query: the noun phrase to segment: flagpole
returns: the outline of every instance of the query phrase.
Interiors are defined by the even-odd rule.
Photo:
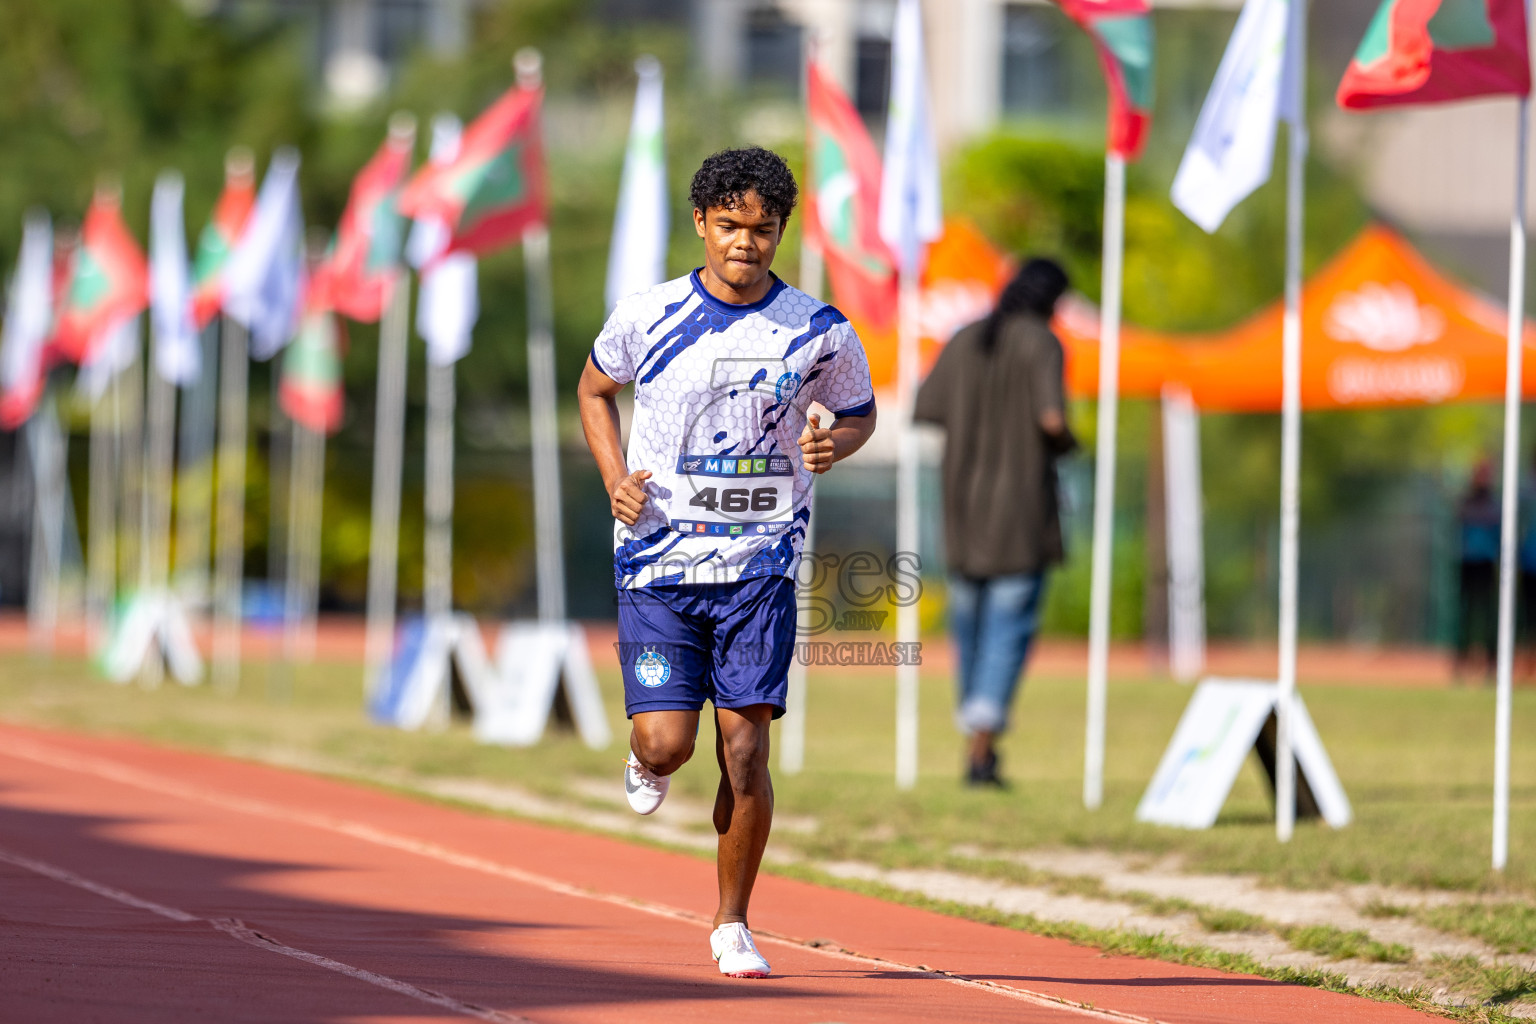
[[[1524,313],[1525,300],[1527,153],[1529,142],[1529,97],[1520,97],[1518,105],[1515,196],[1511,222],[1504,444],[1498,627],[1494,807],[1492,851],[1492,868],[1503,871],[1508,859],[1512,673],[1514,630],[1516,530],[1518,519],[1518,464],[1521,408]]]
[[[28,618],[31,648],[36,655],[52,655],[55,645],[58,610],[64,524],[63,499],[63,477],[67,440],[60,429],[56,401],[49,391],[27,424],[27,436],[34,477],[34,508],[32,554],[28,596]]]
[[[365,692],[370,694],[390,656],[393,644],[398,576],[398,544],[404,435],[410,293],[409,272],[403,269],[381,321],[376,410],[367,604]]]
[[[142,588],[148,565],[147,553],[148,497],[144,485],[145,460],[144,371],[147,367],[138,323],[136,319],[127,329],[132,332],[133,357],[126,369],[118,374],[118,384],[126,390],[123,408],[123,434],[120,477],[122,501],[120,510],[123,560],[120,569],[121,590],[128,591],[129,587]]]
[[[559,458],[549,227],[541,223],[524,230],[523,241],[528,293],[528,357],[533,450],[539,619],[546,624],[564,622],[566,611]],[[536,49],[523,48],[514,56],[514,65],[520,85],[531,90],[542,84],[542,57]]]
[[[899,281],[898,336],[898,415],[899,443],[897,467],[897,554],[916,558],[919,550],[917,437],[912,418],[918,376],[919,276],[916,266],[903,265]],[[919,671],[914,659],[902,659],[897,667],[896,782],[899,789],[913,789],[918,779]],[[919,641],[920,625],[918,604],[915,599],[898,604],[896,627],[898,645],[914,645]]]
[[[114,469],[117,464],[112,448],[115,440],[115,409],[118,401],[111,381],[92,399],[89,417],[89,476],[88,489],[86,621],[88,645],[93,653],[99,650],[104,642],[115,577],[115,521],[116,511]]]
[[[452,524],[454,500],[454,423],[456,362],[436,363],[428,353],[427,374],[425,517],[423,603],[425,620],[431,625],[446,620],[452,611]]]
[[[288,622],[288,610],[286,605],[288,552],[291,546],[291,524],[293,472],[297,461],[297,425],[283,410],[281,400],[281,358],[277,353],[268,358],[267,455],[268,507],[266,589],[268,596],[281,595],[285,602],[282,611],[282,622]],[[271,688],[280,670],[278,658],[269,662],[268,683]]]
[[[1090,622],[1084,786],[1083,797],[1086,808],[1099,809],[1103,799],[1107,698],[1107,664],[1111,611],[1113,519],[1117,442],[1120,330],[1124,247],[1125,157],[1112,152],[1107,155],[1101,291],[1099,370],[1090,607]]]
[[[240,676],[247,430],[248,380],[248,341],[246,328],[227,314],[223,319],[219,388],[219,425],[217,467],[217,546],[213,595],[214,624],[213,647],[213,677],[216,687],[231,692],[238,686]]]
[[[1279,654],[1276,757],[1276,838],[1287,843],[1293,834],[1296,805],[1296,771],[1293,723],[1296,682],[1299,552],[1299,487],[1301,428],[1302,267],[1304,232],[1304,172],[1309,145],[1305,109],[1306,1],[1291,3],[1287,53],[1291,86],[1295,91],[1291,100],[1292,119],[1288,134],[1286,281],[1283,332],[1282,456],[1281,477]]]
[[[170,557],[171,491],[173,484],[174,439],[177,392],[176,385],[158,371],[155,364],[164,340],[155,329],[152,335],[153,355],[147,362],[147,448],[144,473],[147,512],[144,532],[146,548],[140,579],[141,594],[151,600],[167,601]],[[141,669],[141,682],[148,687],[158,686],[162,680],[164,651],[152,641]]]
[[[804,769],[807,681],[807,666],[799,655],[797,645],[797,655],[791,658],[789,667],[785,714],[781,722],[779,767],[785,774],[796,774]],[[802,240],[799,288],[814,298],[821,295],[824,271],[823,253],[812,240],[808,225],[802,225]],[[815,511],[807,522],[802,543],[801,566],[814,561]],[[798,594],[799,611],[803,611],[812,593],[803,578],[797,580],[797,587],[806,587],[805,591]],[[798,613],[797,632],[807,629],[806,616]],[[816,578],[813,570],[811,581]]]
[[[201,373],[182,403],[177,479],[176,570],[177,587],[194,607],[203,607],[209,598],[208,556],[210,551],[213,485],[212,444],[215,428],[218,351],[217,329],[211,325],[199,332]]]
[[[285,656],[290,661],[308,661],[313,659],[315,641],[314,612],[317,600],[320,526],[323,508],[325,434],[293,420],[290,428],[293,446],[289,491],[289,522],[284,589]]]

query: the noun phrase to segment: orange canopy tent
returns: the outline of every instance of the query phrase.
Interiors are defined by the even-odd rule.
[[[1506,311],[1439,274],[1395,232],[1373,225],[1306,283],[1303,293],[1302,405],[1309,409],[1396,406],[1499,398],[1504,392]],[[1165,384],[1183,385],[1199,408],[1210,411],[1279,411],[1281,404],[1281,348],[1283,305],[1279,302],[1229,331],[1206,336],[1157,334],[1126,326],[1122,334],[1121,394],[1146,397],[1158,396]],[[1068,388],[1090,398],[1098,390],[1097,314],[1090,308],[1066,303],[1054,326],[1068,352]],[[1536,397],[1536,330],[1526,325],[1523,394]]]
[[[1012,274],[1012,263],[968,222],[959,218],[948,218],[943,235],[929,249],[919,295],[920,352],[921,372],[925,376],[942,345],[960,328],[987,315]],[[894,326],[883,328],[857,321],[853,322],[866,350],[874,386],[878,390],[894,388],[896,365],[896,334]],[[893,287],[890,301],[897,300]]]

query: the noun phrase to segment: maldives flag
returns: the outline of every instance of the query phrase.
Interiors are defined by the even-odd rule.
[[[1383,0],[1339,86],[1336,99],[1341,107],[1358,110],[1384,106],[1437,103],[1478,96],[1504,94],[1527,95],[1531,89],[1524,0]]]
[[[226,163],[225,185],[211,218],[199,237],[193,265],[193,319],[198,328],[206,326],[220,310],[223,298],[223,269],[249,218],[255,202],[254,163],[248,159],[232,159]]]
[[[1094,41],[1104,73],[1109,94],[1109,110],[1107,147],[1110,153],[1129,160],[1135,160],[1141,153],[1149,126],[1153,99],[1153,31],[1148,0],[1057,0],[1063,11],[1083,28]]]
[[[332,308],[357,321],[374,322],[380,318],[398,278],[398,266],[403,234],[403,219],[397,207],[403,181],[410,164],[415,135],[392,134],[354,180],[332,250],[325,261]]]
[[[546,222],[547,188],[540,125],[542,89],[514,86],[464,130],[459,156],[449,164],[427,164],[411,179],[399,201],[400,213],[415,219],[438,217],[448,226],[452,238],[445,252],[460,251],[482,254],[519,239],[526,228]]]
[[[334,278],[321,266],[309,279],[305,308],[297,334],[284,352],[278,402],[292,420],[314,432],[330,434],[340,427],[344,404],[344,393],[341,370],[342,335],[332,302],[334,295]]]
[[[849,317],[878,328],[894,323],[898,287],[895,262],[878,229],[882,170],[880,157],[855,107],[813,60],[808,67],[808,134],[809,186],[803,228],[823,252],[835,305]]]
[[[99,190],[93,199],[82,228],[80,245],[74,253],[52,341],[55,352],[77,365],[87,363],[113,331],[143,311],[148,305],[148,266],[143,252],[130,234],[121,216],[119,195]]]

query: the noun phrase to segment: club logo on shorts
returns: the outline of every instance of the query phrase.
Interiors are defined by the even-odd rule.
[[[782,403],[791,400],[798,392],[802,379],[800,375],[792,371],[786,371],[778,380],[775,386],[775,396],[777,401]]]
[[[651,688],[659,687],[668,682],[671,673],[670,664],[664,656],[655,650],[647,650],[637,658],[634,668],[637,680],[644,686]]]

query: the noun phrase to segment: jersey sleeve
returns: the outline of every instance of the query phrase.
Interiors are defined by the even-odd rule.
[[[836,348],[816,384],[812,397],[838,417],[868,415],[874,408],[874,398],[868,362],[860,340],[850,324],[839,324]]]
[[[635,327],[629,303],[621,301],[616,306],[594,343],[591,354],[591,361],[598,370],[619,384],[626,384],[633,380],[635,369]]]

